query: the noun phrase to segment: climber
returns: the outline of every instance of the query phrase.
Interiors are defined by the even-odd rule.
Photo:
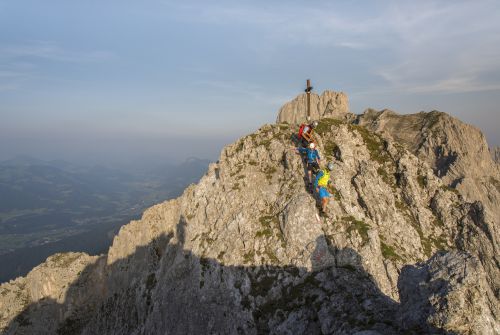
[[[311,142],[313,141],[313,131],[318,125],[318,123],[319,122],[315,121],[310,124],[301,124],[299,129],[298,136],[297,136],[304,146],[306,146]]]
[[[327,210],[328,198],[332,195],[328,191],[327,187],[330,182],[330,172],[334,169],[334,165],[331,161],[327,165],[327,167],[318,172],[315,181],[315,188],[320,200],[321,204],[321,211],[325,214]]]
[[[312,194],[312,174],[317,172],[318,169],[319,171],[320,158],[319,154],[315,147],[316,147],[315,143],[311,142],[307,148],[293,148],[295,149],[297,153],[305,153],[307,158],[306,163],[308,174],[309,188]]]

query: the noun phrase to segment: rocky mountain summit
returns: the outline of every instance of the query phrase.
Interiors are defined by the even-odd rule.
[[[312,120],[317,120],[323,118],[347,118],[354,115],[349,113],[348,98],[346,94],[342,92],[324,91],[320,96],[315,93],[310,93],[310,102],[311,108],[310,115]],[[291,101],[282,106],[278,114],[277,123],[281,123],[298,124],[306,121],[307,117],[306,111],[307,109],[307,99],[306,94],[301,94]]]
[[[313,117],[320,121],[316,131],[320,153],[324,159],[335,163],[331,191],[334,195],[327,215],[319,218],[316,199],[305,189],[303,161],[293,150],[295,124],[305,119],[304,94],[280,109],[277,124],[264,126],[223,149],[219,161],[211,165],[198,184],[189,186],[179,198],[159,204],[145,211],[142,219],[123,226],[106,255],[90,256],[80,253],[56,254],[27,275],[0,286],[0,328],[4,334],[282,334],[500,334],[500,280],[498,242],[500,175],[481,133],[446,114],[437,112],[401,115],[388,111],[369,110],[362,115],[349,114],[345,95],[327,92],[311,99],[316,107]]]

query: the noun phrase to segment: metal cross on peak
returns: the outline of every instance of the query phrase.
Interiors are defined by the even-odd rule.
[[[306,93],[310,93],[312,91],[313,87],[312,88],[310,79],[307,79],[306,83],[306,87],[305,91]]]
[[[310,114],[310,94],[313,88],[311,85],[310,79],[307,79],[305,93],[306,91],[307,99],[307,119],[309,122],[311,117]]]

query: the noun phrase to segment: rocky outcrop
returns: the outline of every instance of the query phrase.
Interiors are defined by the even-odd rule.
[[[305,188],[303,161],[292,149],[296,129],[288,124],[265,125],[257,131],[224,148],[217,163],[211,164],[206,174],[197,185],[192,185],[177,199],[159,204],[147,210],[141,219],[122,227],[107,255],[88,259],[83,269],[76,267],[69,272],[83,274],[68,276],[64,267],[49,266],[51,259],[41,266],[62,275],[61,284],[50,284],[51,290],[42,291],[45,276],[38,276],[34,283],[23,286],[24,278],[0,286],[0,300],[4,305],[18,295],[26,298],[25,305],[2,314],[2,327],[6,333],[61,333],[71,334],[232,333],[391,334],[416,331],[414,317],[429,333],[445,333],[457,323],[435,322],[425,306],[435,287],[427,278],[440,278],[451,283],[449,289],[434,292],[440,296],[468,299],[472,287],[452,281],[459,268],[461,253],[439,254],[425,265],[421,264],[439,250],[457,250],[468,252],[477,277],[467,274],[462,282],[469,283],[475,280],[488,291],[487,300],[467,300],[463,308],[478,308],[477,316],[487,320],[479,329],[495,330],[497,317],[499,282],[497,236],[485,206],[479,201],[470,202],[435,173],[433,166],[399,141],[341,118],[322,118],[316,130],[319,149],[323,159],[335,162],[330,191],[334,194],[327,216],[319,217],[316,200]],[[439,320],[457,315],[452,304],[439,310]],[[52,294],[41,303],[30,293],[28,287]],[[6,288],[10,289],[9,300],[2,300]],[[421,314],[409,317],[412,309]],[[451,268],[441,273],[435,269]],[[417,270],[407,272],[411,265]],[[431,276],[416,274],[423,271]],[[460,328],[457,333],[468,333]]]
[[[404,146],[423,161],[427,162],[437,176],[449,187],[454,190],[468,202],[476,204],[470,209],[479,215],[484,224],[471,230],[467,229],[463,230],[460,242],[464,250],[476,250],[489,275],[498,297],[500,279],[490,276],[496,272],[500,263],[498,245],[500,234],[500,171],[498,166],[491,158],[487,142],[480,130],[457,119],[445,113],[435,111],[428,113],[423,112],[409,115],[399,115],[389,110],[377,111],[369,109],[362,115],[358,117],[357,123],[368,129],[377,133],[387,139],[394,140]],[[486,233],[487,239],[477,239],[475,234],[478,228]],[[470,219],[476,220],[474,213]]]
[[[500,164],[500,147],[498,146],[496,146],[491,149],[491,154],[492,158],[495,163]]]
[[[487,283],[485,273],[478,259],[464,252],[452,252],[448,253],[438,253],[425,263],[404,267],[399,278],[401,301],[401,318],[405,329],[410,329],[423,333],[431,333],[430,326],[455,334],[472,334],[491,335],[500,333],[500,325],[498,321],[500,311],[497,299]]]
[[[83,253],[60,253],[49,257],[45,262],[35,268],[24,278],[18,278],[0,286],[1,297],[0,302],[0,329],[4,330],[5,334],[37,334],[42,333],[51,334],[55,333],[59,324],[75,313],[88,320],[94,307],[103,293],[102,271],[104,263],[101,258],[94,256],[89,256]]]
[[[389,110],[377,111],[369,109],[358,118],[358,123],[372,131],[383,134],[403,144],[418,157],[427,162],[434,170],[436,175],[449,184],[457,185],[463,177],[476,178],[498,174],[491,158],[488,146],[485,138],[481,131],[473,126],[466,124],[448,114],[436,111],[405,115],[400,115]]]
[[[348,100],[347,95],[342,92],[324,91],[320,96],[312,92],[310,96],[311,116],[310,114],[311,120],[318,120],[322,118],[337,118],[346,119],[353,117],[353,114],[349,114]],[[307,121],[307,94],[301,94],[291,101],[285,104],[279,111],[277,119],[277,123],[299,124]]]

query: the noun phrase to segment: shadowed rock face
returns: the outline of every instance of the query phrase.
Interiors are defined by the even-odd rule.
[[[314,271],[292,266],[229,266],[210,258],[199,258],[183,247],[182,235],[185,223],[181,221],[177,226],[177,233],[161,235],[145,246],[138,247],[133,254],[103,267],[97,263],[90,263],[82,271],[89,274],[104,271],[103,284],[96,288],[89,282],[75,282],[65,290],[65,299],[59,300],[54,297],[46,297],[26,307],[7,327],[5,334],[154,334],[158,333],[181,334],[197,334],[208,333],[227,334],[242,333],[246,334],[294,332],[312,334],[331,333],[346,334],[367,329],[383,334],[397,334],[397,303],[383,295],[366,273],[347,267],[326,267]],[[80,267],[75,261],[64,265],[46,264],[52,271],[59,272]],[[324,256],[319,246],[314,248],[311,259],[313,265]],[[83,291],[94,298],[80,303],[74,303]],[[130,266],[139,266],[146,263],[144,272],[130,270]],[[100,291],[102,286],[106,287],[106,292]],[[159,245],[162,252],[156,255]]]
[[[498,238],[487,208],[479,201],[471,202],[436,175],[432,166],[399,141],[371,131],[346,119],[322,118],[316,131],[322,159],[335,161],[331,191],[335,196],[330,203],[328,216],[317,219],[317,200],[305,190],[303,161],[291,149],[296,129],[286,124],[268,125],[224,148],[218,162],[212,165],[197,185],[192,185],[177,199],[159,204],[147,210],[141,219],[121,228],[106,256],[92,257],[82,254],[62,254],[34,269],[28,276],[0,286],[1,327],[5,333],[120,334],[274,333],[351,334],[358,332],[387,334],[427,332],[448,334],[461,333],[480,334],[484,329],[495,330],[498,318],[499,277],[497,244]],[[477,282],[487,298],[468,300],[473,286],[454,281],[464,259],[475,266],[459,279],[464,283]],[[457,317],[454,303],[444,306],[441,302],[467,300],[461,306],[485,323],[477,327],[467,319]],[[424,261],[440,250],[459,250],[464,253],[450,253]],[[444,265],[451,270],[438,272]],[[443,307],[434,311],[429,305]]]
[[[401,319],[405,328],[417,330],[428,333],[432,331],[429,326],[462,334],[474,333],[487,335],[500,334],[500,327],[497,321],[500,311],[498,304],[492,310],[484,307],[489,305],[488,301],[495,301],[496,297],[485,280],[485,273],[478,259],[467,253],[454,251],[447,253],[437,253],[430,260],[423,264],[405,266],[402,270],[399,280],[401,299]]]

